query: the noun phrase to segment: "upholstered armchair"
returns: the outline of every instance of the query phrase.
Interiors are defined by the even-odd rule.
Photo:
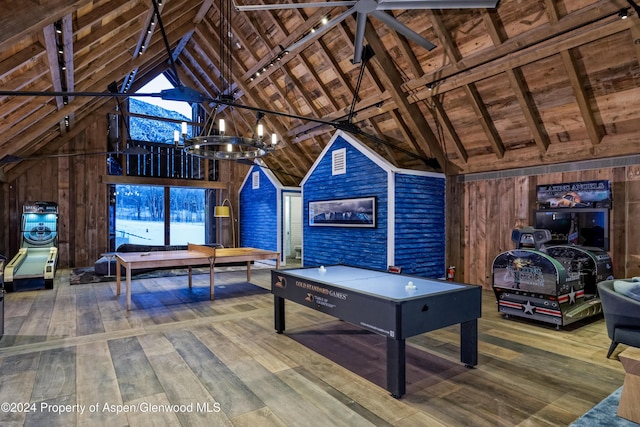
[[[612,340],[607,356],[609,358],[619,343],[640,348],[640,300],[635,299],[618,292],[614,288],[614,282],[617,280],[609,280],[598,283],[597,285],[609,338]],[[640,290],[640,281],[638,285]]]

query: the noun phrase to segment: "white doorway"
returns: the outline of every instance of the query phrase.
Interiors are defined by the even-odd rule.
[[[301,195],[296,193],[284,193],[284,207],[283,211],[284,223],[284,264],[301,264],[302,260],[302,202]]]

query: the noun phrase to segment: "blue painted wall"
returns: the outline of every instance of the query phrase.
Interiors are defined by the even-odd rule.
[[[343,264],[381,269],[387,269],[387,173],[339,135],[327,153],[318,163],[310,176],[306,177],[303,188],[303,262],[305,266]],[[375,196],[377,205],[377,223],[375,228],[329,227],[309,226],[308,209],[308,202],[332,199],[366,197]],[[346,148],[347,164],[347,174],[332,175],[332,150]]]
[[[246,181],[240,191],[239,198],[239,247],[251,247],[274,251],[278,250],[277,224],[278,220],[277,204],[279,191],[273,183],[259,166],[253,166]],[[260,185],[259,189],[253,189],[251,175],[255,171],[260,172]]]
[[[433,278],[442,278],[445,274],[445,177],[419,176],[398,173],[395,177],[395,265],[402,267],[404,273]]]
[[[367,149],[357,142],[338,134],[332,143],[303,182],[303,262],[305,266],[344,264],[387,270],[390,258],[394,266],[402,267],[404,273],[440,279],[445,273],[445,176],[398,170],[382,159],[376,162],[362,152]],[[310,226],[308,207],[309,201],[364,197],[375,196],[377,200],[377,228],[328,227]],[[347,164],[347,174],[331,175],[333,150],[346,148]],[[393,203],[393,218],[389,218],[389,203]],[[390,248],[394,251],[389,258],[387,252]],[[392,230],[393,236],[388,236],[388,230]],[[389,191],[393,192],[389,201]],[[393,182],[388,182],[390,176]]]

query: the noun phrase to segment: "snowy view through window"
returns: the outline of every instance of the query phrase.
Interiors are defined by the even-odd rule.
[[[163,186],[115,185],[115,227],[111,228],[115,235],[115,248],[124,243],[148,245],[165,245],[165,215],[169,215],[169,245],[185,245],[189,243],[204,244],[205,240],[205,211],[206,189],[171,187],[167,192]],[[173,130],[168,130],[166,126],[156,126],[157,121],[131,118],[131,139],[155,142],[162,141],[171,141],[173,137]],[[191,107],[188,103],[163,100],[159,98],[133,97],[132,112],[145,113],[145,111],[133,111],[135,109],[145,109],[145,103],[180,113],[186,121],[190,121]],[[160,75],[147,85],[140,89],[138,93],[156,93],[173,87],[164,76]],[[155,131],[162,129],[168,135],[154,135],[148,129]],[[165,197],[169,197],[169,213],[164,212]],[[179,130],[179,123],[175,127]],[[134,124],[134,120],[140,121]]]

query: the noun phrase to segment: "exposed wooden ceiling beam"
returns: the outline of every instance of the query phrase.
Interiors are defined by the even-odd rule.
[[[480,124],[484,131],[491,148],[497,157],[498,158],[502,158],[506,150],[499,134],[496,129],[492,119],[487,110],[475,85],[476,84],[468,84],[463,87],[470,104],[479,120]]]
[[[403,116],[422,152],[417,154],[430,156],[435,158],[444,172],[448,173],[452,173],[457,167],[449,162],[424,117],[418,107],[414,104],[410,104],[403,93],[399,89],[402,83],[402,77],[395,67],[384,46],[369,22],[366,23],[365,36],[369,43],[375,53],[373,62],[378,64],[381,69],[379,75],[384,84],[397,106]]]
[[[62,17],[62,47],[64,62],[64,71],[65,87],[66,91],[75,91],[75,81],[74,72],[75,68],[74,57],[73,34],[72,16],[69,14]],[[73,101],[74,97],[70,95],[67,100],[69,102]]]
[[[401,34],[396,31],[391,31],[392,36],[396,42],[401,53],[404,58],[406,58],[410,71],[414,78],[418,78],[422,76],[424,72],[418,60],[409,43],[406,38]]]
[[[269,75],[268,67],[266,72],[257,77],[253,81],[249,81],[251,77],[255,75],[256,72],[261,70],[280,54],[280,48],[278,45],[277,50],[275,48],[269,55],[265,55],[263,59],[247,70],[241,77],[245,82],[249,82],[247,87],[251,88],[257,84]],[[326,14],[326,10],[319,10],[306,21],[289,34],[289,35],[279,43],[285,48],[293,43],[309,31]],[[286,55],[282,57],[281,61],[287,62],[295,56],[293,53]]]
[[[446,79],[458,74],[462,69],[471,70],[476,68],[483,64],[493,62],[505,57],[510,57],[515,53],[532,47],[536,50],[547,40],[564,34],[563,38],[588,24],[605,16],[615,15],[626,2],[622,0],[602,0],[576,11],[565,17],[556,23],[552,22],[538,26],[531,30],[521,33],[509,38],[505,43],[490,50],[483,50],[467,56],[461,64],[445,65],[436,71],[425,73],[422,77],[408,81],[403,86],[404,91],[413,91],[437,80]],[[554,45],[557,41],[546,44]],[[576,46],[565,47],[565,49]]]
[[[444,130],[449,138],[453,141],[458,158],[464,163],[466,163],[468,159],[468,154],[446,112],[439,98],[440,97],[433,97],[432,100],[437,114],[434,118],[438,124],[444,124]]]
[[[600,143],[602,138],[601,132],[596,122],[595,116],[589,103],[588,96],[585,90],[585,84],[584,83],[578,74],[575,61],[570,51],[566,50],[559,51],[567,73],[567,75],[570,83],[583,119],[584,124],[592,144],[596,145]]]
[[[431,91],[425,88],[409,96],[412,103],[430,96],[459,88],[465,85],[497,75],[514,68],[523,66],[557,54],[561,51],[568,50],[629,29],[635,25],[631,20],[621,20],[616,16],[597,23],[589,25],[559,36],[551,37],[538,45],[534,45],[492,61],[488,61],[484,64],[439,81]],[[412,82],[403,87],[407,88],[416,84]],[[505,42],[502,46],[509,44]],[[499,45],[496,49],[500,49]]]
[[[529,92],[525,79],[520,69],[511,69],[506,71],[507,78],[509,79],[510,85],[518,102],[521,111],[524,116],[534,140],[540,149],[541,153],[545,153],[550,143],[550,139],[542,125],[542,120],[540,119],[537,107]],[[506,36],[503,32],[499,30],[500,26],[498,22],[498,18],[496,12],[482,11],[483,20],[493,42],[496,46],[500,45],[506,40]]]
[[[54,24],[49,24],[43,28],[44,40],[46,47],[50,75],[53,88],[53,91],[59,92],[63,90],[61,81],[62,77],[60,71],[60,65],[58,49],[56,41],[56,30]],[[61,95],[54,98],[59,110],[63,107],[63,100]]]
[[[522,112],[527,122],[530,131],[536,144],[542,153],[545,153],[550,143],[550,139],[543,127],[538,111],[526,85],[526,83],[521,71],[518,69],[507,70],[506,74]]]
[[[72,13],[80,7],[91,2],[91,0],[78,0],[74,1],[64,0],[51,0],[44,2],[29,0],[3,0],[2,5],[3,11],[11,12],[6,15],[10,19],[4,19],[0,20],[0,51],[3,51],[16,44],[22,39],[30,34],[40,31],[42,28],[59,20],[64,16]]]
[[[148,10],[146,6],[141,3],[137,3],[136,5],[118,13],[120,9],[115,9],[116,15],[107,22],[92,30],[91,37],[83,37],[75,41],[74,48],[75,50],[74,55],[81,57],[90,54],[90,51],[95,50],[97,54],[104,51],[101,45],[113,43],[113,40],[121,40],[139,32],[139,27],[137,23]],[[74,31],[86,30],[86,27],[79,27]],[[104,19],[105,15],[100,18]],[[111,5],[110,1],[107,5]]]

